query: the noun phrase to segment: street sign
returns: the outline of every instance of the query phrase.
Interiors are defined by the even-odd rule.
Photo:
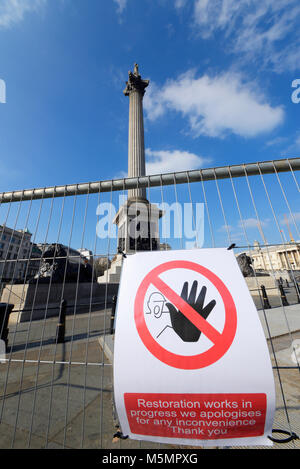
[[[273,373],[266,342],[256,309],[233,252],[225,249],[196,249],[194,250],[140,253],[126,258],[123,264],[116,315],[116,330],[114,352],[114,380],[115,402],[123,434],[135,439],[167,443],[206,446],[239,445],[272,445],[267,436],[271,434],[275,402]]]

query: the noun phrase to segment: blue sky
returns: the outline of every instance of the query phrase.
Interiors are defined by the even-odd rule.
[[[0,0],[0,79],[6,83],[6,104],[0,103],[0,149],[1,191],[109,179],[122,175],[127,169],[128,98],[122,94],[129,71],[137,61],[142,77],[151,80],[144,101],[147,174],[300,156],[299,105],[292,101],[292,83],[300,77],[300,5],[298,0],[120,0]]]

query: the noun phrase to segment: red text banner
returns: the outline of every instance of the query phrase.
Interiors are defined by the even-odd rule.
[[[266,395],[262,393],[240,394],[152,394],[125,393],[124,397],[126,412],[132,434],[159,436],[169,438],[203,439],[207,440],[223,438],[253,437],[263,435],[264,431],[266,415]]]

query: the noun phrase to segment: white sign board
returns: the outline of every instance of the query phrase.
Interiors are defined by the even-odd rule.
[[[138,253],[124,259],[117,303],[114,354],[114,387],[116,408],[123,434],[133,439],[174,444],[198,446],[273,445],[267,435],[271,435],[275,405],[274,379],[266,341],[258,314],[233,252],[225,249],[193,249],[195,250]]]

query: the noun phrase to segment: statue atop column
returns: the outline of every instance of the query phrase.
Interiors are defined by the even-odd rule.
[[[134,65],[134,69],[133,74],[130,70],[128,73],[128,80],[126,83],[126,87],[123,93],[124,93],[125,96],[129,96],[130,92],[137,91],[138,91],[144,95],[146,87],[149,85],[149,80],[144,80],[142,79],[140,73],[139,75],[138,65],[136,62]]]

